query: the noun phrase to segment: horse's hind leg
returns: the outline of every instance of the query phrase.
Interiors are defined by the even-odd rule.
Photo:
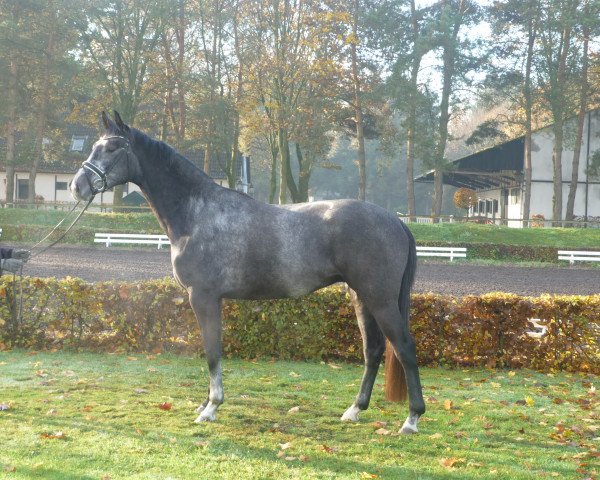
[[[195,421],[196,423],[216,420],[216,412],[224,397],[222,379],[221,362],[222,340],[221,313],[220,300],[197,295],[190,288],[190,303],[199,323],[203,339],[205,354],[209,369],[209,392],[208,399],[198,409],[200,414]]]
[[[344,421],[358,421],[359,412],[368,408],[373,387],[385,348],[385,339],[375,319],[368,310],[352,289],[351,296],[355,309],[359,327],[363,341],[363,348],[365,367],[361,383],[360,390],[353,405],[347,409],[341,418]]]
[[[396,356],[400,361],[404,370],[405,374],[409,400],[409,416],[406,420],[401,430],[401,433],[417,433],[417,422],[420,416],[425,412],[425,408],[416,357],[416,348],[414,340],[409,330],[408,321],[409,312],[400,312],[398,305],[394,303],[388,307],[374,310],[374,315],[381,329],[392,345]]]

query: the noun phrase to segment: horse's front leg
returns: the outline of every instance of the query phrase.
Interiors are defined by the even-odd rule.
[[[197,409],[200,413],[195,422],[213,421],[216,420],[216,412],[224,397],[222,379],[221,359],[222,349],[221,304],[220,299],[198,294],[192,289],[190,289],[190,302],[193,310],[199,323],[203,339],[205,353],[209,371],[209,390],[208,399]]]

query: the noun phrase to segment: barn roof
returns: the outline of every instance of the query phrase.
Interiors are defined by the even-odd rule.
[[[457,187],[463,187],[480,190],[506,187],[518,184],[522,176],[524,161],[524,135],[501,144],[469,155],[453,161],[449,170],[444,172],[444,183]],[[415,182],[431,183],[434,178],[434,171],[432,170],[415,178]]]

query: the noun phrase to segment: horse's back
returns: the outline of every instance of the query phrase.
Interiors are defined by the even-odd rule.
[[[408,259],[411,240],[411,234],[398,218],[379,206],[366,202],[354,200],[338,200],[334,201],[322,201],[288,207],[292,210],[316,217],[325,224],[334,264],[344,279],[351,287],[372,293],[377,291],[387,295],[387,291],[399,292],[402,278]]]

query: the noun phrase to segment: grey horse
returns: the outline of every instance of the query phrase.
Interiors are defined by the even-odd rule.
[[[218,185],[200,169],[165,143],[153,139],[136,129],[126,125],[115,110],[113,120],[102,111],[102,121],[106,131],[94,145],[89,156],[70,183],[70,189],[75,199],[86,200],[117,185],[132,182],[139,186],[169,238],[174,277],[188,291],[190,303],[200,325],[210,377],[208,398],[199,407],[196,422],[213,421],[224,398],[221,363],[222,351],[221,299],[263,299],[301,296],[336,282],[346,282],[350,289],[363,341],[365,368],[359,392],[354,402],[340,418],[346,421],[358,421],[359,412],[368,407],[377,372],[385,350],[385,337],[390,341],[401,374],[385,381],[403,383],[409,398],[409,413],[400,433],[416,433],[418,419],[425,410],[416,358],[415,343],[409,331],[410,294],[416,267],[415,242],[408,228],[397,218],[378,206],[354,200],[319,201],[310,203],[278,206],[259,202],[244,194]]]

